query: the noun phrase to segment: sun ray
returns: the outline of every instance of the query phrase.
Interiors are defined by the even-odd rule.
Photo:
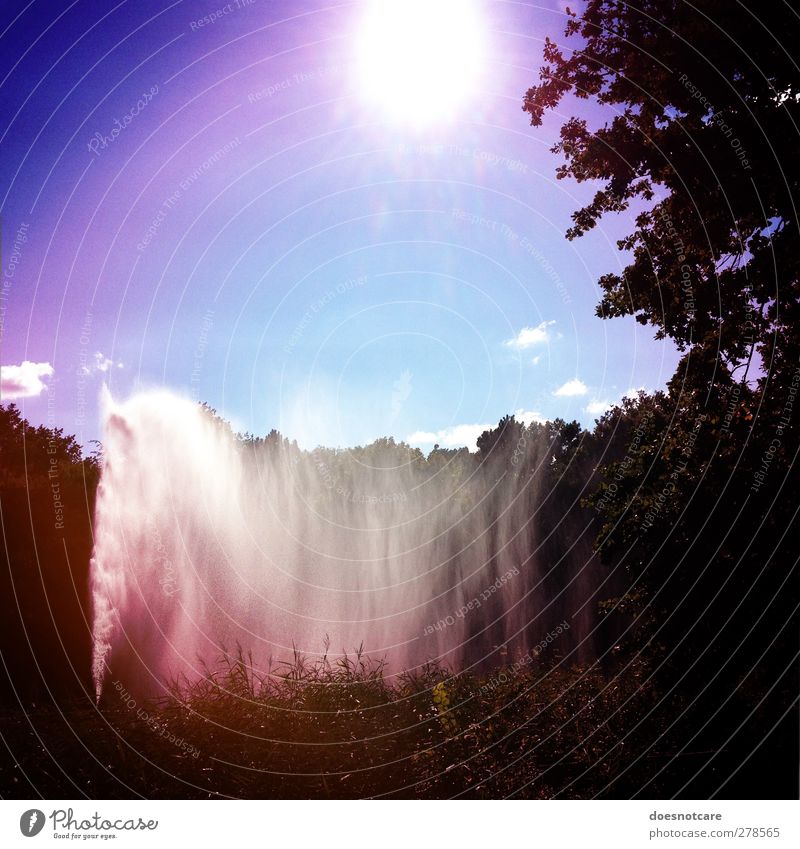
[[[478,3],[467,0],[370,0],[358,36],[358,85],[368,106],[379,109],[390,121],[411,125],[422,125],[449,120],[476,91],[485,56],[484,39]]]

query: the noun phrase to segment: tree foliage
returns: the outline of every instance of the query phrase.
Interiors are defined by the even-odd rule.
[[[99,471],[97,456],[84,457],[79,443],[60,428],[31,427],[14,404],[0,407],[0,520],[2,524],[3,544],[0,556],[0,653],[3,663],[3,674],[0,678],[0,701],[49,697],[59,700],[73,696],[89,683],[90,629],[91,612],[88,597],[88,574],[92,543],[91,520]]]
[[[554,152],[564,157],[556,176],[589,183],[595,190],[588,204],[574,211],[567,239],[579,238],[611,213],[631,210],[636,228],[617,244],[628,260],[623,272],[603,274],[597,314],[605,318],[631,315],[685,352],[666,390],[628,400],[602,417],[587,443],[601,453],[596,487],[584,500],[596,513],[596,547],[607,564],[626,570],[628,589],[603,607],[636,619],[625,632],[631,652],[650,654],[663,689],[683,705],[676,721],[710,746],[769,737],[777,764],[786,748],[796,750],[797,701],[798,559],[796,503],[800,372],[800,253],[797,249],[798,129],[800,122],[800,75],[793,47],[800,30],[797,10],[787,3],[656,0],[589,0],[580,14],[570,12],[562,41],[547,38],[539,80],[524,95],[523,107],[536,127],[560,104],[573,113],[562,123]]]
[[[630,208],[639,210],[635,230],[618,244],[632,256],[623,273],[602,276],[603,299],[597,310],[601,316],[634,315],[687,349],[703,345],[719,351],[720,359],[733,370],[752,355],[748,329],[765,363],[780,355],[797,364],[795,332],[800,278],[795,201],[800,173],[796,152],[800,119],[800,77],[788,34],[798,32],[797,11],[781,0],[772,4],[737,3],[733,15],[730,3],[708,0],[695,6],[681,0],[647,0],[633,4],[604,0],[589,0],[583,13],[569,17],[563,44],[547,39],[539,82],[527,91],[523,105],[535,126],[568,95],[598,103],[608,118],[602,126],[592,127],[586,118],[575,114],[563,123],[555,150],[565,157],[557,175],[598,184],[591,202],[574,212],[568,238],[576,238],[597,225],[605,214]]]

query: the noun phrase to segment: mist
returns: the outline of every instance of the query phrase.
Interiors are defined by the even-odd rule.
[[[529,658],[537,645],[562,622],[554,653],[584,661],[593,654],[594,604],[603,576],[593,556],[584,516],[575,503],[560,505],[549,474],[555,461],[552,430],[537,423],[526,428],[513,420],[479,442],[479,452],[434,450],[428,455],[388,437],[358,448],[302,450],[273,431],[266,439],[243,438],[205,407],[166,391],[149,391],[120,402],[105,399],[104,455],[95,516],[95,543],[90,572],[93,613],[93,674],[98,698],[107,682],[122,678],[133,691],[154,696],[179,677],[201,678],[224,653],[243,648],[261,671],[275,670],[297,652],[314,657],[362,651],[393,675],[433,662],[460,670],[480,670]]]

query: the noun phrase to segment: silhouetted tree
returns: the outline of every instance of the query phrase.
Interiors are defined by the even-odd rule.
[[[0,698],[9,701],[51,698],[61,699],[79,692],[88,685],[90,649],[90,614],[88,596],[88,570],[92,544],[91,519],[99,469],[96,455],[83,459],[81,448],[73,436],[65,436],[61,428],[30,427],[14,404],[0,407],[0,518],[2,522],[3,544],[0,556],[0,650],[4,669],[0,685]]]
[[[635,618],[632,650],[652,652],[663,690],[685,709],[675,728],[702,747],[726,747],[717,762],[738,766],[766,740],[748,769],[767,764],[775,784],[762,787],[765,793],[793,794],[797,771],[783,754],[796,750],[798,557],[796,495],[800,369],[800,262],[796,197],[800,176],[797,148],[800,117],[800,77],[792,48],[800,31],[796,9],[784,1],[770,4],[647,0],[636,3],[589,0],[580,16],[570,11],[563,42],[546,39],[540,81],[525,94],[523,105],[535,127],[564,100],[573,114],[563,121],[554,151],[565,158],[556,176],[597,185],[592,201],[574,212],[566,238],[579,238],[609,214],[634,209],[635,230],[618,244],[629,255],[625,270],[600,277],[603,296],[596,312],[604,318],[629,315],[673,340],[684,353],[666,392],[626,401],[601,419],[591,440],[601,453],[598,488],[585,501],[597,513],[597,547],[606,562],[627,570],[628,591],[609,606]],[[593,102],[590,120],[579,101]]]

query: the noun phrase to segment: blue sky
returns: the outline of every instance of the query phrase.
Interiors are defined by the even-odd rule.
[[[631,214],[621,215],[573,243],[564,239],[571,211],[592,195],[593,187],[553,179],[558,160],[549,151],[560,121],[573,106],[594,122],[603,118],[569,102],[541,128],[532,129],[520,107],[523,93],[537,78],[543,39],[560,36],[564,19],[559,3],[478,2],[470,6],[480,34],[480,58],[450,78],[433,68],[421,97],[452,90],[453,97],[418,121],[396,111],[397,97],[377,98],[371,66],[364,67],[364,22],[371,3],[236,2],[79,3],[5,3],[0,55],[0,189],[3,247],[3,400],[16,400],[31,421],[62,426],[83,442],[100,437],[99,391],[104,381],[121,398],[144,387],[163,386],[211,404],[241,429],[262,434],[275,427],[304,444],[352,445],[390,434],[429,449],[434,442],[472,445],[481,428],[516,410],[526,418],[563,416],[591,424],[598,411],[633,388],[659,389],[672,374],[678,357],[674,348],[631,320],[602,321],[594,315],[598,276],[625,263],[615,241],[631,229]],[[424,60],[414,35],[427,19],[419,15],[391,46],[394,72],[404,79]],[[451,27],[447,49],[454,51],[443,73],[459,61],[459,26]],[[382,87],[381,52],[368,54]]]

